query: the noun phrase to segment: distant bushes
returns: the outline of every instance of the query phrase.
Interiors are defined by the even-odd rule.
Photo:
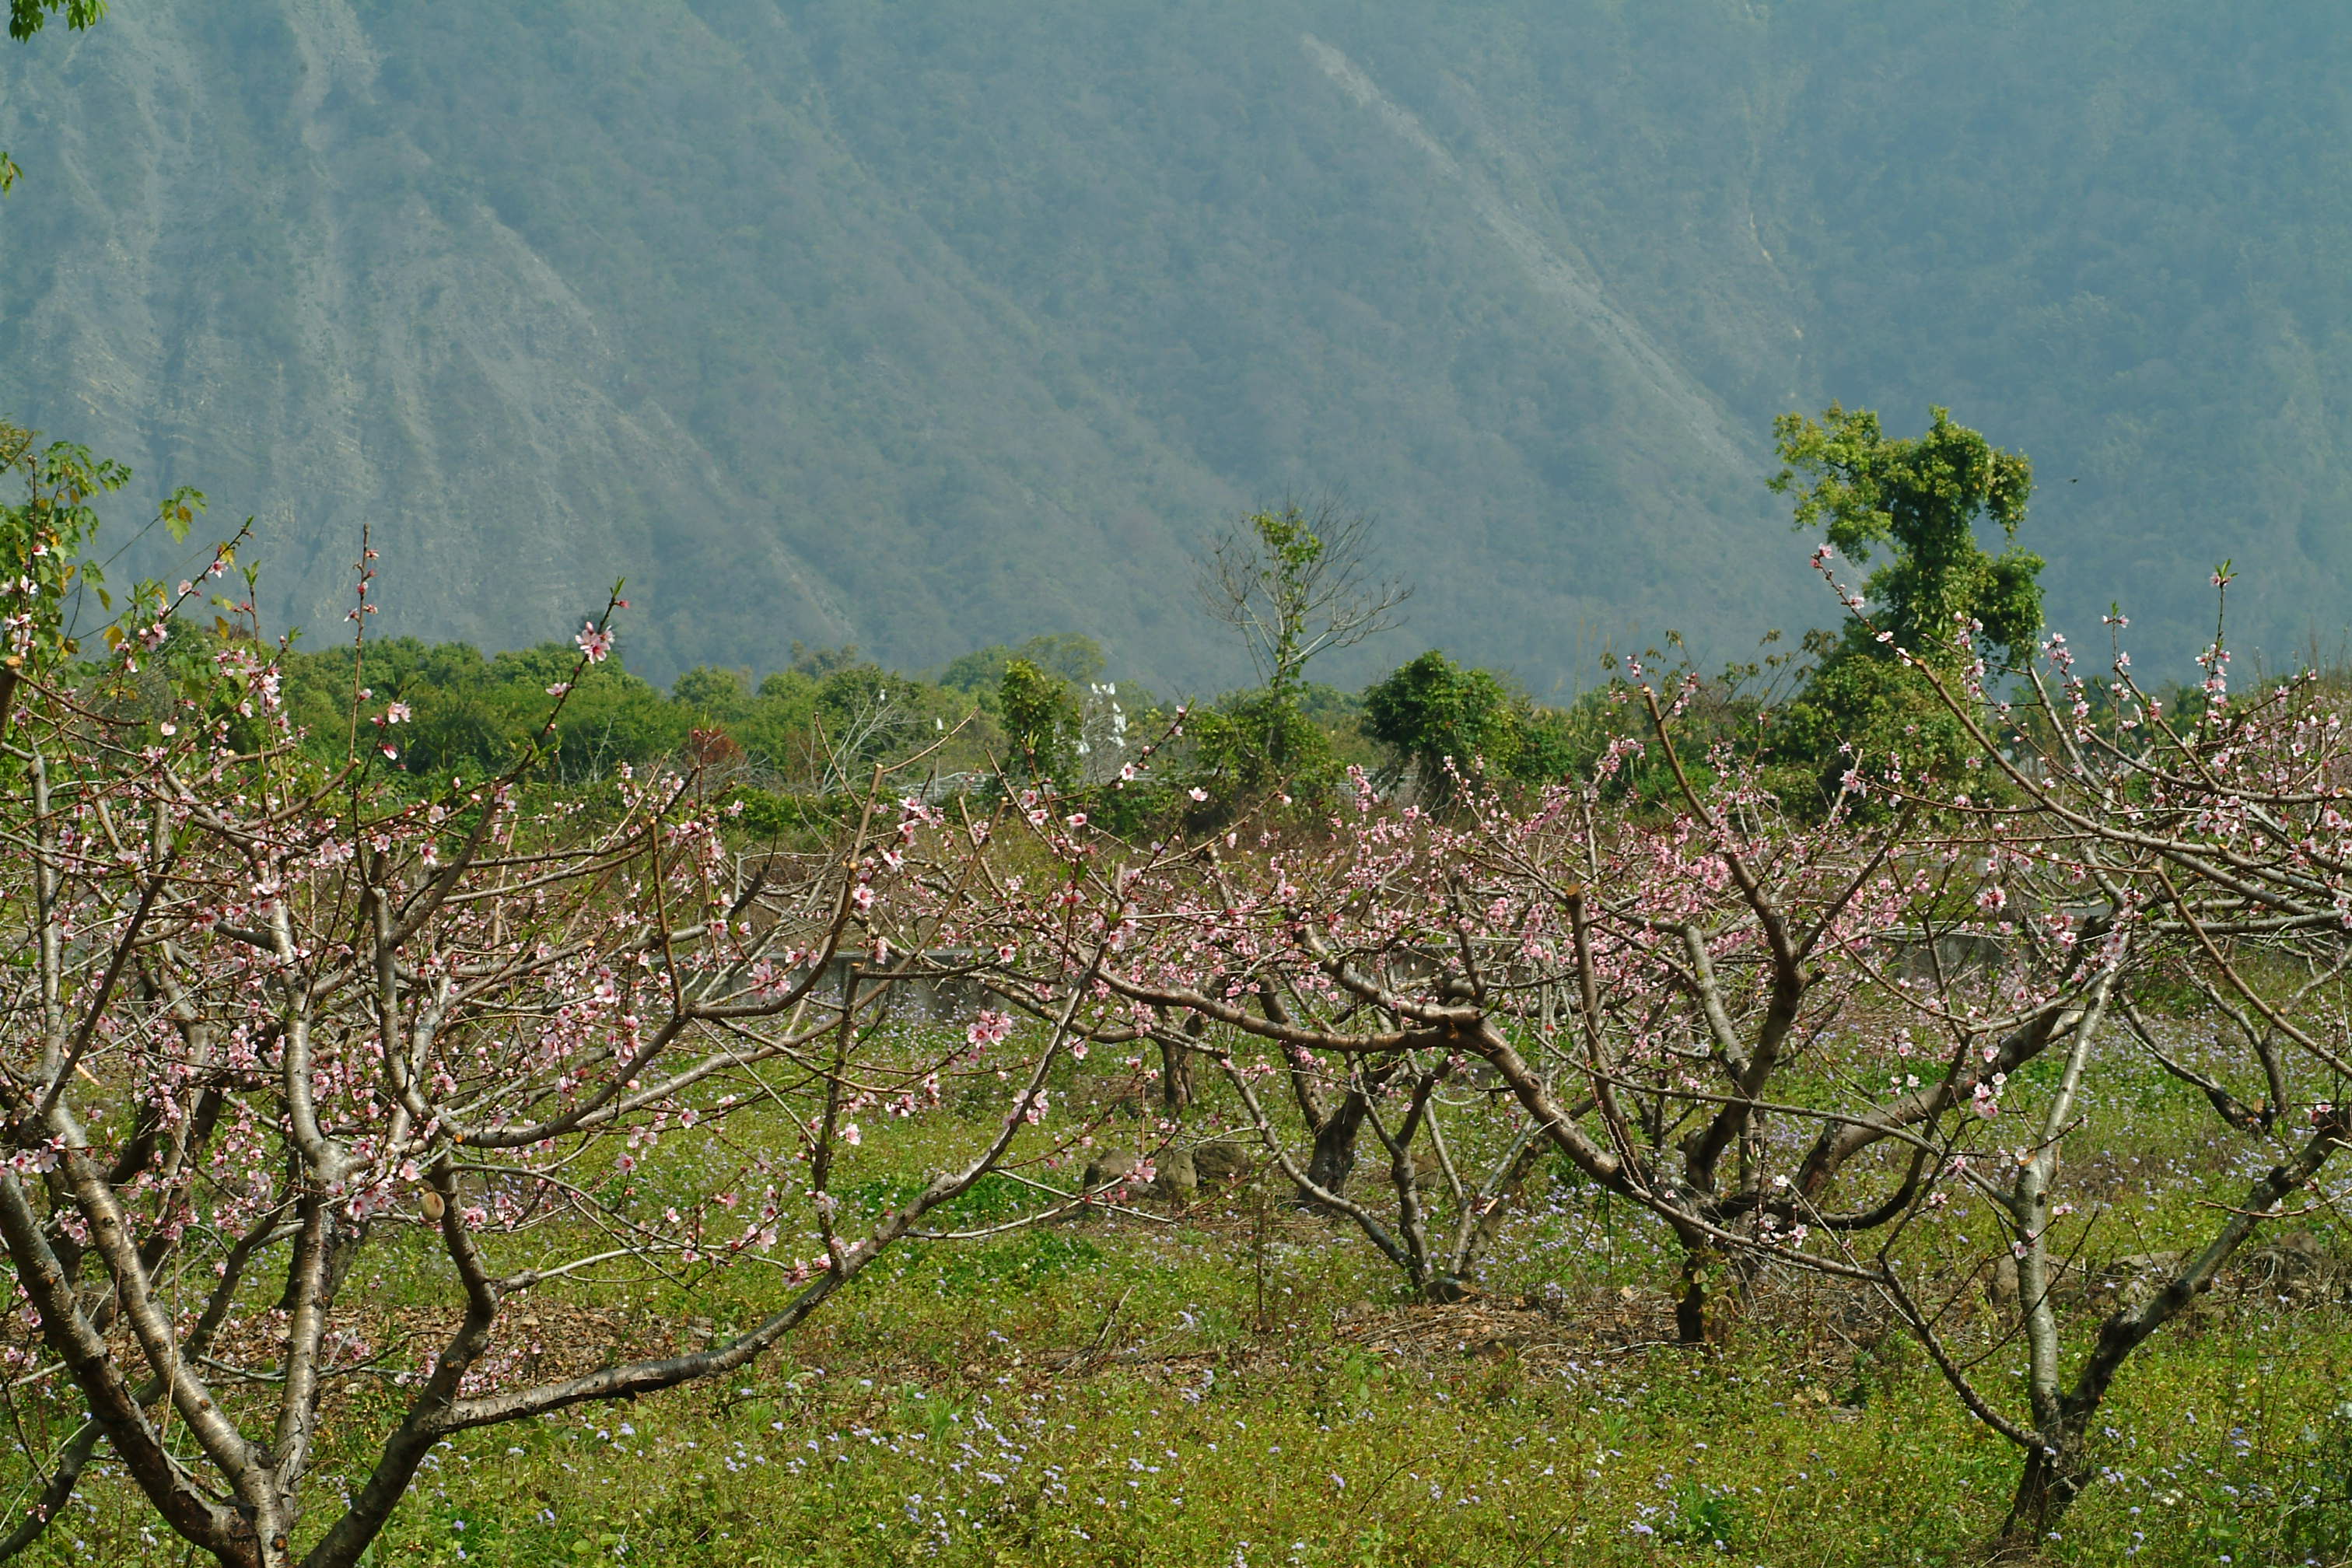
[[[861,790],[877,765],[898,773],[898,789],[940,795],[1041,785],[1104,826],[1140,834],[1158,820],[1218,821],[1265,803],[1279,816],[1322,811],[1352,768],[1436,807],[1453,799],[1446,762],[1496,784],[1538,784],[1587,772],[1617,731],[1599,693],[1566,710],[1538,704],[1498,673],[1458,665],[1433,649],[1359,694],[1307,683],[1281,695],[1250,688],[1186,707],[1101,679],[1106,660],[1089,637],[1066,634],[976,650],[926,676],[888,669],[850,648],[795,648],[793,664],[767,674],[703,665],[680,675],[667,691],[627,669],[621,655],[583,668],[574,646],[553,642],[489,655],[472,646],[403,637],[287,657],[286,699],[309,750],[328,759],[355,742],[382,752],[385,765],[420,779],[492,776],[537,748],[542,781],[571,786],[672,761],[690,761],[740,805],[735,820],[755,836],[789,835],[831,824],[838,797]]]

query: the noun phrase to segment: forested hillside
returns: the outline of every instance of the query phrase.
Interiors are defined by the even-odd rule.
[[[384,554],[385,630],[512,647],[572,630],[615,575],[633,578],[632,666],[662,679],[699,662],[775,669],[797,639],[921,668],[980,645],[1066,630],[1099,637],[1118,672],[1171,689],[1230,683],[1241,668],[1182,587],[1191,552],[1221,518],[1286,491],[1338,488],[1383,521],[1389,567],[1419,584],[1411,626],[1330,674],[1352,683],[1432,643],[1516,670],[1537,694],[1587,680],[1601,644],[1681,628],[1727,656],[1763,628],[1832,618],[1765,479],[1772,415],[1842,397],[1916,430],[1930,401],[2035,461],[2039,488],[2021,542],[2047,556],[2053,617],[2081,632],[2120,598],[2143,651],[2181,653],[2210,630],[2206,573],[2233,555],[2241,646],[2336,637],[2352,583],[2352,446],[2345,385],[2352,46],[2334,7],[1863,3],[1138,4],[1138,0],[467,3],[451,0],[119,0],[105,26],[0,57],[0,141],[26,168],[0,218],[0,412],[123,457],[145,489],[190,482],[264,523],[270,609],[322,635],[341,621],[362,519]]]

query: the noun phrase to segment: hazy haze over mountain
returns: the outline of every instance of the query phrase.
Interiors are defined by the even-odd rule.
[[[103,26],[0,52],[0,138],[28,173],[0,212],[0,410],[125,458],[140,494],[196,483],[222,519],[259,514],[274,612],[331,636],[364,518],[384,554],[387,627],[505,646],[554,635],[631,576],[633,664],[659,677],[698,661],[772,668],[797,637],[925,666],[980,643],[1069,628],[1102,637],[1118,669],[1169,686],[1224,684],[1241,673],[1187,593],[1189,552],[1250,501],[1336,486],[1383,521],[1390,568],[1419,584],[1410,627],[1331,674],[1358,679],[1429,643],[1517,670],[1539,694],[1585,677],[1602,642],[1682,628],[1718,657],[1832,615],[1764,479],[1772,415],[1840,397],[1915,431],[1931,401],[2035,459],[2040,489],[2026,542],[2050,557],[2053,611],[2082,641],[2121,598],[2139,647],[2177,658],[2210,630],[2206,572],[2234,556],[2236,637],[2272,647],[2343,632],[2352,582],[2352,444],[2345,341],[2352,286],[2352,39],[2336,6],[1692,0],[1456,4],[615,0],[119,0]]]

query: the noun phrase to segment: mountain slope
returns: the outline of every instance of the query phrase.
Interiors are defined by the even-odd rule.
[[[0,55],[0,138],[28,168],[0,224],[0,410],[124,456],[149,485],[200,484],[225,511],[264,518],[275,615],[331,633],[364,520],[383,554],[390,625],[499,645],[551,635],[630,576],[632,659],[658,676],[700,660],[772,668],[793,642],[851,641],[910,666],[1045,629],[1100,636],[1120,670],[1166,685],[1218,684],[1240,673],[1185,592],[1190,552],[1249,501],[1335,487],[1381,518],[1390,566],[1420,584],[1412,626],[1332,673],[1355,679],[1426,642],[1517,668],[1538,691],[1585,679],[1601,644],[1681,628],[1717,657],[1829,613],[1762,482],[1770,416],[1838,396],[1913,428],[1931,399],[2036,459],[2042,484],[2029,542],[2051,558],[2054,609],[2074,626],[2121,597],[2140,647],[2177,655],[2208,632],[2204,572],[2237,556],[2239,634],[2273,647],[2344,626],[2352,452],[2346,424],[2347,42],[2316,5],[2225,15],[2170,0],[2117,17],[2084,0],[1959,14],[1914,0],[1448,5],[1041,0],[916,7],[849,0],[467,5],[443,0],[142,0],[89,33]]]

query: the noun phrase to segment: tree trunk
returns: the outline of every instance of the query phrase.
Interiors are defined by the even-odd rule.
[[[1370,1102],[1362,1091],[1351,1089],[1316,1129],[1307,1173],[1312,1182],[1328,1193],[1341,1194],[1356,1163],[1356,1144]]]
[[[267,1549],[249,1516],[240,1508],[237,1521],[225,1540],[208,1549],[214,1559],[225,1568],[284,1568],[291,1560],[284,1549],[283,1537],[279,1542],[279,1550],[273,1553]]]
[[[1422,1298],[1428,1303],[1441,1305],[1452,1305],[1469,1300],[1476,1293],[1475,1288],[1460,1277],[1451,1274],[1432,1276],[1421,1288]]]
[[[2008,1517],[1997,1542],[1997,1554],[2001,1557],[2026,1557],[2034,1552],[2082,1490],[2089,1476],[2081,1459],[2081,1437],[2071,1421],[2053,1443],[2028,1454]]]
[[[1192,1102],[1194,1095],[1193,1051],[1186,1046],[1162,1037],[1160,1043],[1162,1065],[1159,1087],[1161,1108],[1168,1115],[1181,1117]],[[1188,1028],[1188,1033],[1198,1034],[1198,1030]]]
[[[1703,1232],[1695,1230],[1677,1236],[1684,1247],[1684,1259],[1677,1275],[1680,1289],[1675,1312],[1678,1342],[1686,1346],[1719,1344],[1726,1337],[1738,1310],[1760,1265],[1758,1259],[1727,1250]]]
[[[1681,1292],[1676,1301],[1675,1313],[1678,1342],[1685,1346],[1707,1345],[1721,1328],[1718,1314],[1712,1311],[1716,1278],[1725,1263],[1721,1251],[1695,1237],[1685,1239],[1685,1258],[1679,1275]]]

